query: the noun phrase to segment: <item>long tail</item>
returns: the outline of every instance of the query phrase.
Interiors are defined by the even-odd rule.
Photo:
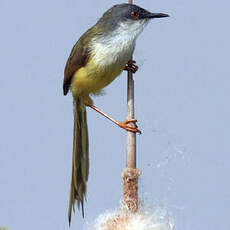
[[[69,225],[71,222],[71,218],[72,210],[75,211],[74,206],[76,200],[79,210],[81,205],[82,214],[84,218],[84,201],[86,194],[86,184],[88,179],[89,169],[89,158],[88,137],[87,118],[86,113],[86,109],[84,104],[81,99],[82,98],[78,98],[74,100],[74,123],[73,144],[73,148],[72,171],[72,175],[70,193],[69,209],[68,211]]]

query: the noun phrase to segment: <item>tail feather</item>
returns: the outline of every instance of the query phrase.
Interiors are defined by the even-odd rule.
[[[69,208],[68,212],[69,224],[71,223],[71,218],[72,210],[75,211],[74,206],[76,200],[79,210],[81,205],[82,214],[84,218],[84,201],[86,194],[86,186],[88,178],[89,170],[89,150],[87,121],[86,110],[85,106],[80,97],[76,99],[74,99],[74,123],[73,144],[73,148],[72,171],[72,175],[70,193]]]

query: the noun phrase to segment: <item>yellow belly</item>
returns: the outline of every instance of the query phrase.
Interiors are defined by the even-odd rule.
[[[73,94],[74,98],[75,97],[83,95],[96,94],[100,94],[101,90],[106,86],[112,82],[123,70],[125,66],[126,63],[122,64],[121,63],[113,65],[102,67],[96,64],[91,60],[90,60],[85,67],[82,67],[74,73],[71,85],[71,90]]]

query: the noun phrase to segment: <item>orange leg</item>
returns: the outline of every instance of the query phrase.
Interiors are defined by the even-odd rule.
[[[135,132],[135,133],[137,132],[141,134],[141,132],[138,128],[137,130],[137,127],[135,123],[138,121],[135,119],[131,119],[123,122],[121,121],[117,121],[106,114],[100,110],[100,109],[93,105],[87,105],[91,108],[94,109],[94,110],[102,115],[117,125],[121,128],[122,128],[128,131]],[[129,125],[127,124],[132,123],[136,126]]]

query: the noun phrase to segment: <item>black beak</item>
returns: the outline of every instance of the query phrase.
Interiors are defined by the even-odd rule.
[[[168,14],[160,13],[152,13],[148,12],[145,16],[147,18],[158,18],[169,17],[169,15]]]

